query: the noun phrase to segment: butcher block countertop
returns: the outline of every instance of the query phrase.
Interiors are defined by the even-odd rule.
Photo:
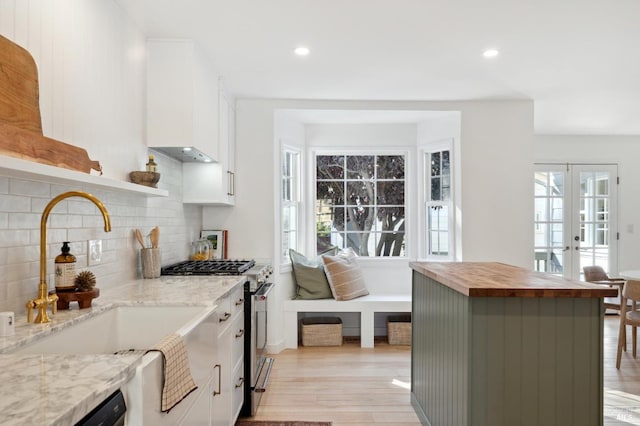
[[[551,275],[497,262],[410,262],[410,268],[456,291],[470,297],[510,297],[533,298],[600,298],[617,296],[618,289],[603,285],[567,280]]]

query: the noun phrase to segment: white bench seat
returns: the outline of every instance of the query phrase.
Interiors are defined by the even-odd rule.
[[[374,317],[376,312],[411,312],[411,295],[377,294],[372,294],[347,301],[337,301],[333,299],[303,300],[288,300],[284,302],[285,344],[287,348],[294,349],[298,347],[298,312],[324,312],[328,313],[351,312],[360,312],[361,317],[360,328],[361,348],[374,348]]]

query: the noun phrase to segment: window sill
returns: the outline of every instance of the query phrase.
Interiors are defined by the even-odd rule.
[[[75,185],[79,184],[90,185],[99,188],[108,190],[132,192],[144,194],[148,196],[161,197],[168,197],[168,191],[104,177],[80,172],[30,161],[0,155],[0,174],[7,177],[35,181],[67,185],[73,184]]]

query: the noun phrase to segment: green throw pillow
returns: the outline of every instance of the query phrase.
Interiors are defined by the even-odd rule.
[[[321,299],[334,298],[329,286],[321,257],[322,254],[337,254],[338,248],[332,248],[313,259],[309,259],[302,254],[292,249],[289,250],[290,257],[292,262],[294,275],[296,283],[296,299]]]

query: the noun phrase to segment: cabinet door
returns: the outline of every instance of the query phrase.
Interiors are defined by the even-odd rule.
[[[219,426],[223,425],[228,426],[233,424],[231,418],[232,416],[231,409],[233,389],[232,378],[231,378],[233,366],[231,362],[231,348],[233,340],[235,322],[233,317],[230,317],[221,328],[218,337],[218,361],[220,365],[219,375],[215,375],[219,379],[219,383],[216,389],[218,393],[213,397],[215,404],[212,404],[211,413],[212,425]]]
[[[226,186],[226,201],[230,204],[235,204],[235,114],[227,96],[223,91],[220,91],[219,98],[219,138],[220,144],[219,153],[224,167]]]
[[[235,182],[235,115],[232,107],[225,94],[220,90],[218,98],[218,159],[218,163],[183,163],[183,202],[189,204],[211,205],[218,206],[233,206],[235,202],[236,187]]]
[[[223,393],[222,383],[224,372],[222,364],[216,364],[215,369],[214,376],[210,386],[209,392],[211,404],[210,405],[210,416],[211,426],[227,426],[231,425],[229,403],[229,397]]]
[[[207,62],[198,46],[190,40],[148,39],[147,44],[147,146],[174,153],[181,152],[181,147],[192,147],[211,157],[214,161],[218,161],[218,131],[216,119],[218,112],[219,102],[216,95],[218,91],[218,80],[214,71]]]
[[[182,426],[198,426],[209,425],[211,412],[209,392],[208,391],[208,387],[199,393],[200,394],[186,415],[180,423]]]
[[[232,404],[231,408],[232,420],[234,422],[238,419],[244,400],[244,388],[250,384],[246,383],[246,379],[244,376],[244,367],[243,356],[239,359],[238,359],[233,371],[232,379],[234,384],[232,398]]]

